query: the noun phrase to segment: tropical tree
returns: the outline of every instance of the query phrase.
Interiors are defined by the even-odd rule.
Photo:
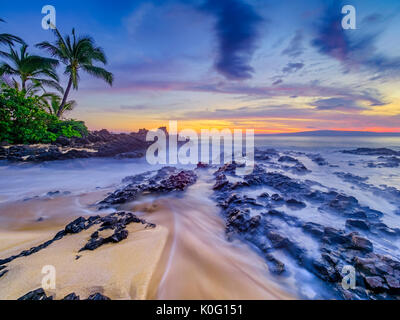
[[[101,48],[97,47],[93,39],[88,36],[77,37],[75,33],[75,29],[72,30],[72,36],[68,35],[62,37],[58,29],[54,29],[56,39],[55,43],[43,42],[38,44],[37,47],[46,50],[54,57],[59,59],[65,66],[65,73],[69,78],[68,82],[57,116],[61,117],[61,114],[65,108],[71,88],[77,90],[80,78],[80,72],[81,70],[112,85],[113,81],[113,74],[109,72],[105,69],[94,64],[96,61],[106,66],[107,62],[105,54]]]
[[[0,33],[0,44],[6,44],[12,46],[15,42],[22,43],[20,44],[24,43],[22,39],[16,36],[9,34],[2,33],[1,35]],[[0,22],[6,22],[2,19],[0,19]]]
[[[16,76],[20,78],[21,82],[21,87],[20,89],[26,92],[28,87],[28,83],[45,85],[56,89],[63,92],[62,88],[59,84],[59,79],[55,69],[58,64],[58,60],[43,57],[36,55],[30,55],[27,50],[28,46],[24,43],[20,48],[19,52],[9,45],[9,52],[0,51],[0,55],[7,59],[10,63],[4,62],[0,63],[0,76]],[[18,86],[18,82],[13,77],[14,87]]]
[[[57,116],[58,118],[62,118],[66,111],[71,111],[77,106],[77,102],[74,100],[67,101],[61,109],[62,96],[61,98],[58,94],[50,93],[45,93],[40,96],[41,101],[45,101],[45,106],[50,114]]]

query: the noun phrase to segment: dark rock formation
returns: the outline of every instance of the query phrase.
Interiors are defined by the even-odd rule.
[[[0,271],[0,278],[3,277],[7,272],[8,274],[8,270],[2,270],[4,271]],[[5,266],[2,267],[5,268]]]
[[[100,301],[104,301],[111,300],[111,299],[99,293],[97,293],[90,295],[86,300]]]
[[[308,154],[307,157],[311,159],[314,162],[320,166],[326,166],[330,164],[320,155],[318,154]]]
[[[256,165],[252,174],[245,176],[240,188],[234,188],[234,184],[229,182],[228,176],[235,176],[234,165],[220,167],[215,173],[214,198],[221,209],[226,223],[226,235],[228,240],[238,239],[250,243],[265,259],[271,273],[278,275],[290,273],[290,268],[276,258],[276,253],[284,254],[292,259],[301,268],[305,269],[326,284],[327,298],[346,299],[400,299],[400,262],[391,257],[383,256],[376,253],[372,239],[376,236],[384,235],[389,238],[397,236],[398,230],[387,227],[381,220],[383,213],[361,205],[357,198],[332,190],[325,191],[315,190],[313,186],[323,186],[314,181],[293,179],[281,173],[266,171],[262,165]],[[314,204],[322,214],[335,215],[346,223],[346,230],[341,230],[313,222],[275,209],[285,204],[292,208],[304,208],[307,203]],[[356,290],[344,290],[341,285],[343,267],[348,265],[356,267]],[[308,244],[297,238],[285,229],[282,224],[294,230],[302,230],[303,234],[317,243],[319,253],[311,252]],[[261,192],[256,200],[248,196],[248,192],[262,187],[267,187],[274,190],[276,194]],[[366,179],[348,174],[338,174],[341,178],[364,183]],[[293,158],[284,158],[280,160],[294,162]],[[323,165],[322,160],[314,158]]]
[[[64,300],[69,301],[73,301],[80,300],[80,297],[75,294],[76,293],[72,293],[68,295],[61,300]]]
[[[141,130],[137,133],[125,134],[114,134],[104,130],[98,131],[90,132],[88,136],[84,138],[71,138],[61,137],[57,138],[53,145],[44,145],[40,146],[32,145],[20,145],[12,146],[8,148],[4,147],[0,147],[0,160],[6,160],[18,162],[39,162],[61,160],[67,160],[80,158],[103,157],[116,157],[116,159],[136,158],[140,158],[144,156],[148,147],[152,143],[146,141],[147,130]]]
[[[160,194],[186,190],[189,186],[193,185],[197,180],[197,175],[192,171],[183,171],[170,167],[165,167],[157,172],[155,176],[152,176],[151,173],[146,173],[132,177],[126,178],[122,181],[129,184],[111,194],[105,199],[99,203],[102,209],[113,205],[117,205],[135,200],[140,196],[146,193]]]
[[[37,300],[35,301],[42,300],[53,300],[53,297],[48,297],[42,288],[35,290],[28,293],[18,299],[19,300]]]
[[[148,223],[144,220],[129,212],[115,212],[104,217],[98,216],[92,216],[87,219],[83,217],[78,218],[66,226],[65,229],[57,233],[54,238],[36,247],[23,251],[19,254],[2,260],[0,260],[0,267],[18,258],[29,256],[38,252],[50,246],[53,242],[58,241],[68,235],[76,234],[88,229],[95,225],[99,226],[97,231],[93,233],[91,238],[84,248],[80,251],[89,250],[94,250],[104,244],[109,243],[117,243],[127,238],[129,232],[125,230],[126,226],[132,223],[141,223],[147,228],[154,228],[155,224]],[[105,239],[100,240],[99,236],[99,232],[108,229],[116,230],[113,235]]]
[[[351,150],[346,150],[342,151],[342,153],[358,155],[375,156],[400,156],[400,152],[395,151],[391,149],[385,148],[357,148],[359,149]]]
[[[79,250],[80,252],[89,250],[90,251],[95,250],[103,245],[110,243],[118,243],[128,238],[129,233],[126,229],[127,226],[132,223],[139,223],[143,224],[147,228],[154,228],[156,225],[148,223],[144,220],[140,219],[135,215],[129,212],[117,212],[102,218],[100,218],[98,222],[99,226],[98,230],[93,233],[88,241],[84,247]],[[113,235],[105,238],[101,237],[101,231],[105,230],[114,230]]]

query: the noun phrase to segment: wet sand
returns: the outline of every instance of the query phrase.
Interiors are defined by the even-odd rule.
[[[93,293],[99,292],[113,299],[291,299],[291,296],[281,290],[268,276],[268,268],[262,258],[241,243],[228,243],[224,237],[224,224],[215,206],[207,197],[207,185],[204,184],[191,189],[181,198],[170,197],[155,199],[144,199],[138,203],[125,205],[124,209],[129,209],[149,222],[158,224],[155,229],[145,229],[143,225],[133,224],[128,226],[129,238],[117,244],[107,244],[94,251],[78,252],[89,239],[93,229],[74,235],[69,235],[31,256],[19,258],[6,265],[9,272],[0,279],[0,299],[16,299],[30,291],[40,288],[43,276],[42,268],[47,265],[53,265],[56,269],[56,290],[46,290],[47,294],[54,295],[55,299],[61,299],[74,291],[83,300]],[[88,205],[101,199],[105,191],[77,196],[68,196],[51,199],[38,199],[4,205],[0,208],[0,260],[49,240],[69,222],[84,214],[99,214]],[[45,216],[44,221],[36,221],[41,216]],[[77,254],[82,256],[76,261]]]

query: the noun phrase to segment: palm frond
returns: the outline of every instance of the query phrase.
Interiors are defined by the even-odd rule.
[[[56,89],[58,91],[63,94],[64,92],[63,88],[61,86],[58,82],[52,80],[37,78],[31,78],[30,80],[39,82],[43,85]]]
[[[114,80],[114,78],[113,74],[104,69],[105,68],[98,67],[91,65],[83,65],[82,68],[84,70],[91,75],[97,78],[101,79],[105,81],[110,85],[112,85]]]

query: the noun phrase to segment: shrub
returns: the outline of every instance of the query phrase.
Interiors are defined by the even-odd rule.
[[[49,143],[56,140],[57,136],[48,130],[49,125],[53,122],[57,120],[56,117],[45,112],[40,106],[39,97],[25,97],[25,94],[13,88],[3,85],[0,94],[0,141],[7,141],[10,143],[21,143],[25,144],[32,143]]]
[[[59,120],[54,122],[49,126],[49,131],[53,132],[57,137],[62,136],[63,136],[67,138],[77,137],[81,138],[87,136],[88,134],[88,130],[83,121],[69,120],[61,121],[63,120]]]
[[[13,144],[22,143],[22,144],[39,143],[50,143],[55,141],[59,136],[63,136],[67,138],[78,137],[80,138],[88,135],[88,130],[83,121],[69,120],[62,121],[55,116],[48,113],[41,107],[40,98],[35,96],[30,96],[26,97],[24,92],[19,91],[6,85],[2,85],[0,93],[0,141],[6,141]]]

